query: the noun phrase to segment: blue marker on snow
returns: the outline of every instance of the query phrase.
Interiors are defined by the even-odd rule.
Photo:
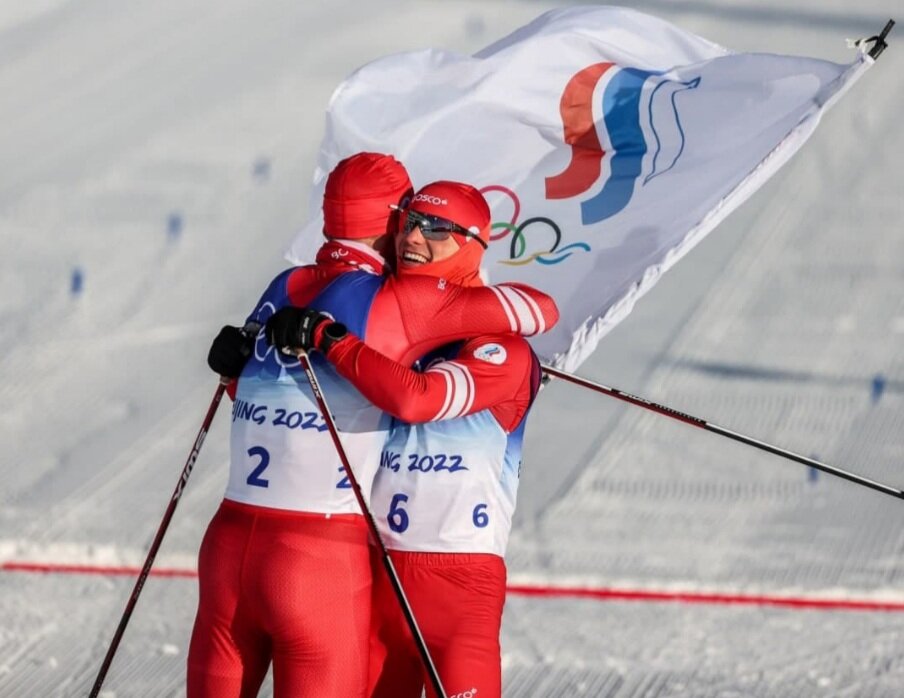
[[[820,471],[816,468],[812,467],[808,467],[808,480],[812,485],[818,482],[819,475]],[[819,460],[818,454],[812,453],[811,452],[810,457],[813,460]]]
[[[72,296],[79,296],[83,290],[84,282],[84,274],[80,267],[75,267],[72,271],[71,275],[70,292]]]
[[[269,178],[271,170],[271,163],[268,157],[259,157],[254,163],[252,172],[254,180],[259,184],[266,182]]]
[[[886,379],[882,374],[878,374],[872,379],[871,396],[871,401],[874,405],[879,402],[884,392],[886,385]]]
[[[170,240],[177,240],[181,233],[183,228],[183,220],[182,215],[178,212],[171,212],[168,217],[167,222],[167,232]]]
[[[486,26],[483,17],[478,15],[470,15],[465,22],[465,29],[466,33],[469,38],[481,38],[485,32]]]

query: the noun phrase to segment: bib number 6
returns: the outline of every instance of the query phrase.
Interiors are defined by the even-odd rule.
[[[392,498],[389,511],[387,517],[388,524],[391,530],[397,533],[403,533],[409,526],[409,517],[406,511],[401,505],[409,500],[408,495],[401,493],[397,493]]]
[[[486,511],[488,505],[485,503],[481,503],[476,505],[472,513],[472,522],[475,527],[479,528],[483,528],[487,526],[489,522],[489,517]]]

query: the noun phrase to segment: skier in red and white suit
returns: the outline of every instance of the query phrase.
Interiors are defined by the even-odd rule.
[[[506,572],[503,558],[509,534],[520,473],[522,443],[526,416],[540,386],[540,364],[525,340],[513,334],[485,333],[447,345],[424,357],[416,371],[345,333],[325,316],[307,310],[313,330],[309,345],[326,351],[327,358],[367,399],[396,417],[384,447],[371,495],[372,511],[448,695],[495,698],[502,694],[499,636],[505,593]],[[478,230],[485,241],[489,238],[489,209],[480,193],[468,186],[440,181],[418,191],[403,218],[404,227],[396,242],[400,277],[442,278],[461,285],[478,286],[479,250],[458,245],[459,239],[436,240],[434,227],[450,228],[449,220],[461,228]],[[374,639],[371,646],[372,695],[379,698],[418,698],[426,683],[428,695],[435,695],[421,668],[419,656],[385,574],[374,573]],[[327,333],[335,337],[326,347],[320,339]]]
[[[267,343],[265,334],[293,329],[278,322],[279,310],[309,304],[344,322],[387,355],[406,361],[454,338],[489,330],[541,331],[555,324],[557,311],[551,298],[526,287],[464,288],[425,278],[384,278],[384,259],[371,247],[398,225],[389,206],[406,203],[412,188],[403,167],[388,155],[360,154],[340,163],[328,179],[324,198],[325,242],[314,265],[291,269],[275,277],[247,321],[263,328],[247,340],[238,328],[224,328],[212,346],[208,363],[220,374],[239,377],[233,388],[230,473],[225,498],[209,527],[199,553],[199,605],[188,658],[188,697],[255,696],[272,659],[275,696],[364,696],[366,688],[371,579],[366,527],[297,358],[280,353]],[[312,359],[339,426],[352,464],[366,492],[370,487],[390,421],[317,355]]]

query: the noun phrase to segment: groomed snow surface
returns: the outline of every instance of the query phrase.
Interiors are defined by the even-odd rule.
[[[240,321],[270,277],[284,266],[282,253],[306,217],[307,193],[329,93],[354,67],[390,51],[430,46],[475,51],[554,5],[540,2],[252,2],[248,0],[47,0],[0,7],[0,397],[0,696],[86,696],[132,589],[135,577],[110,568],[140,566],[217,383],[204,364],[209,341],[222,323]],[[587,596],[511,594],[505,612],[503,638],[505,696],[718,697],[898,697],[904,694],[904,502],[566,384],[545,388],[532,415],[509,565],[511,585],[595,589]],[[897,487],[904,486],[904,129],[904,46],[893,31],[888,52],[826,118],[806,147],[779,175],[669,273],[581,369],[581,374]],[[158,569],[177,573],[149,579],[104,686],[107,697],[184,695],[184,662],[196,603],[195,557],[201,536],[225,486],[228,427],[225,409],[214,423],[157,561]],[[728,0],[648,0],[632,4],[730,47],[850,60],[844,38],[875,34],[900,7],[898,0],[763,2]],[[23,571],[22,564],[91,567],[97,574]],[[858,611],[832,605],[844,601],[865,602]]]

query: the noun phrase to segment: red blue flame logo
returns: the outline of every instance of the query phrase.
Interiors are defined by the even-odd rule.
[[[685,149],[685,137],[675,96],[686,90],[695,89],[700,83],[699,77],[684,82],[663,78],[661,73],[631,68],[622,68],[610,62],[592,64],[577,73],[567,83],[560,100],[560,112],[564,128],[564,140],[571,148],[571,158],[564,170],[545,180],[547,199],[568,199],[585,193],[596,186],[602,176],[604,157],[609,157],[609,176],[599,191],[581,202],[581,220],[584,225],[596,224],[613,216],[628,206],[640,178],[648,152],[652,152],[641,187],[670,170],[678,163]],[[599,126],[593,119],[593,101],[597,86],[604,77],[609,79],[601,95],[603,122]],[[610,149],[604,150],[598,130],[604,126]],[[656,84],[644,90],[648,80],[655,80]],[[646,136],[643,121],[649,125]]]

